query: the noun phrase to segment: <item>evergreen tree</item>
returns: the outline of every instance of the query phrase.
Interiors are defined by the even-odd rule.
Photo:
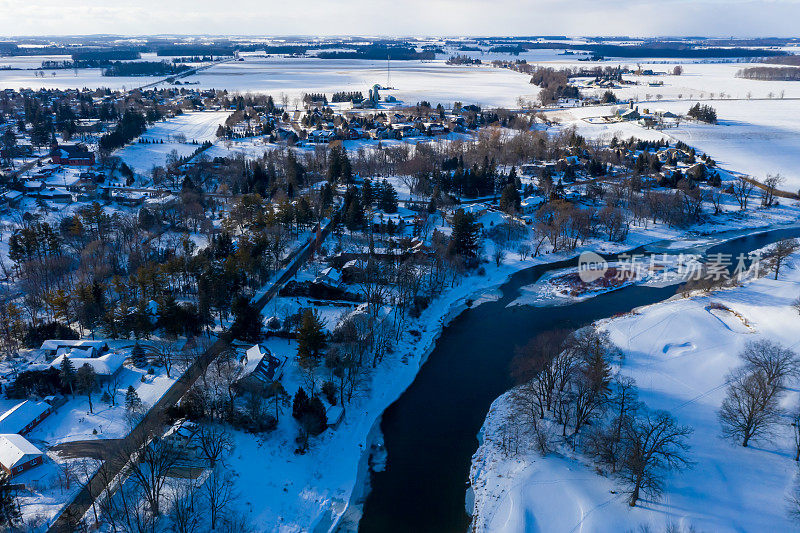
[[[478,251],[480,230],[479,226],[473,214],[464,212],[463,209],[458,209],[453,218],[453,226],[452,233],[448,248],[448,254],[461,256],[468,260],[476,260]]]
[[[502,210],[510,214],[519,211],[521,204],[521,198],[518,190],[516,186],[513,182],[509,182],[503,190],[499,204]]]
[[[366,222],[364,209],[359,191],[354,187],[349,187],[345,194],[344,203],[344,223],[348,230],[355,231],[363,228]]]
[[[250,342],[258,342],[262,336],[262,318],[259,311],[250,301],[250,299],[244,296],[240,296],[235,299],[232,309],[234,316],[234,320],[229,332],[232,338],[240,339]]]
[[[304,420],[308,433],[312,435],[317,435],[321,433],[326,429],[328,425],[326,411],[323,403],[316,395],[310,399],[308,404],[307,413]]]
[[[292,416],[299,421],[308,410],[309,404],[309,399],[304,389],[300,387],[294,397],[292,407]]]
[[[87,396],[89,403],[90,413],[93,413],[93,409],[92,394],[95,390],[97,386],[97,378],[93,367],[86,363],[78,369],[76,376],[76,384],[79,392]]]
[[[60,367],[60,379],[62,386],[69,389],[71,394],[74,396],[75,375],[75,368],[68,356],[65,355],[62,360]]]
[[[148,359],[142,346],[137,342],[134,346],[131,353],[131,360],[134,366],[138,368],[145,368],[148,364]]]
[[[5,531],[12,530],[20,519],[20,515],[19,508],[11,490],[9,489],[10,481],[10,474],[0,470],[0,530]]]
[[[393,186],[384,180],[381,186],[379,202],[379,208],[387,213],[396,213],[398,206],[398,199],[397,194]]]
[[[369,208],[375,200],[375,192],[373,189],[372,182],[368,179],[369,178],[365,179],[361,189],[361,194],[363,203],[365,207]]]
[[[326,338],[323,329],[323,324],[318,314],[313,309],[305,309],[303,313],[300,326],[297,333],[298,349],[297,353],[301,366],[308,368],[314,364],[319,358],[321,350],[326,346]]]
[[[143,404],[138,394],[131,384],[129,385],[126,392],[125,398],[125,402],[126,410],[130,413],[136,413],[142,411]]]

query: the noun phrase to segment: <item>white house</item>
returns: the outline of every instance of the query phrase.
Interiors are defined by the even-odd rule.
[[[341,272],[337,269],[333,267],[327,267],[321,271],[319,275],[315,278],[315,283],[319,283],[328,285],[332,287],[337,287],[341,284],[342,280],[342,276]]]
[[[60,355],[50,363],[50,367],[59,369],[64,357],[68,357],[76,370],[87,364],[92,367],[99,380],[107,379],[115,375],[122,367],[124,362],[127,357],[124,353],[116,352],[111,352],[99,357],[74,357],[71,355]]]
[[[75,355],[82,356],[88,355],[90,357],[96,357],[106,352],[109,348],[107,342],[100,340],[61,340],[56,339],[52,340],[45,340],[42,344],[40,349],[49,357],[54,357],[66,354],[70,354],[73,349],[77,350]]]

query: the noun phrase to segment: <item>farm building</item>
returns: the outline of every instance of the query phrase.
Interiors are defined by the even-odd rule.
[[[91,166],[95,164],[95,157],[94,153],[90,151],[83,145],[78,144],[76,145],[59,145],[53,148],[51,154],[52,163],[71,166]]]
[[[22,436],[15,434],[2,434],[0,437],[0,467],[13,477],[42,464],[43,460],[43,456],[42,452]]]
[[[52,406],[44,402],[36,402],[29,400],[14,400],[1,407],[2,411],[0,415],[0,433],[5,434],[17,433],[23,435],[27,433],[48,416],[52,411]]]

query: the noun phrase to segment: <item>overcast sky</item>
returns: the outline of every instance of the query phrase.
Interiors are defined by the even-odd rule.
[[[0,35],[65,35],[107,33],[132,35],[159,34],[338,35],[531,35],[544,34],[589,35],[628,35],[797,36],[800,32],[800,0],[423,0],[280,0],[0,0]]]

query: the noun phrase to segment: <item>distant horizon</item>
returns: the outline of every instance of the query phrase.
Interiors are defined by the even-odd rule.
[[[363,34],[333,34],[325,35],[303,34],[214,33],[185,33],[173,32],[151,33],[109,33],[39,34],[0,35],[0,39],[11,40],[57,38],[82,38],[119,37],[123,38],[166,37],[241,38],[302,39],[319,39],[323,40],[338,39],[369,38],[413,39],[512,39],[531,38],[555,40],[559,38],[572,39],[624,39],[641,40],[645,39],[662,40],[676,39],[689,40],[693,39],[710,40],[736,40],[773,39],[777,40],[794,39],[800,41],[800,31],[794,35],[731,35],[727,36],[711,35],[641,34],[562,34],[558,35],[528,34],[456,34],[444,35],[422,34],[393,34],[385,33]]]
[[[0,0],[0,34],[5,38],[109,35],[130,37],[156,35],[193,36],[364,36],[523,36],[538,35],[658,37],[662,36],[724,38],[750,38],[763,35],[785,38],[796,37],[800,18],[800,0],[661,0],[575,0],[567,5],[558,0],[474,0],[466,3],[453,0],[407,0],[400,2],[385,0],[306,0],[300,9],[286,9],[286,3],[273,0],[233,0],[222,5],[205,0],[160,2],[156,0],[141,0],[135,4],[110,5],[99,0]]]

